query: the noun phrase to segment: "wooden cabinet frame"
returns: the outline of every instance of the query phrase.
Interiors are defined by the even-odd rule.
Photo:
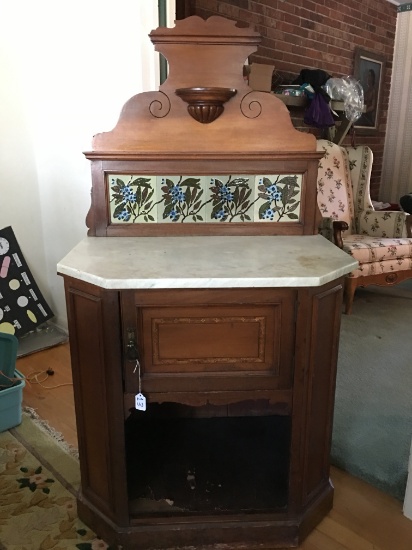
[[[117,548],[146,550],[165,548],[279,548],[297,546],[332,506],[333,488],[328,476],[343,277],[353,265],[344,252],[337,268],[327,258],[311,256],[301,242],[317,233],[316,180],[319,157],[314,136],[294,130],[286,105],[270,94],[251,91],[243,79],[243,61],[258,48],[259,34],[220,17],[192,18],[177,22],[175,29],[158,28],[149,35],[157,50],[169,60],[170,75],[158,92],[139,93],[126,103],[114,130],[94,136],[92,150],[84,154],[92,163],[91,207],[87,217],[89,247],[58,265],[65,282],[82,481],[78,499],[78,516],[101,537]],[[300,215],[283,222],[260,221],[208,223],[113,223],[109,206],[108,176],[115,174],[150,176],[238,174],[252,175],[297,174],[301,176]],[[195,435],[201,425],[220,431],[222,426],[236,427],[269,425],[267,441],[273,451],[278,440],[283,466],[272,476],[275,459],[271,457],[256,492],[257,508],[245,510],[245,500],[222,509],[218,504],[193,504],[186,486],[183,499],[172,508],[158,509],[159,501],[135,489],[135,482],[152,473],[151,460],[166,470],[171,460],[156,432],[164,419],[189,427]],[[266,267],[264,247],[255,259],[253,276],[237,281],[241,258],[237,259],[220,287],[219,278],[208,284],[209,270],[196,274],[196,284],[189,288],[177,278],[171,285],[166,272],[144,280],[138,265],[131,280],[118,273],[144,239],[163,239],[177,250],[175,260],[192,273],[196,257],[180,261],[181,246],[175,243],[202,236],[248,237],[247,246],[254,246],[249,237],[292,236],[291,248],[275,259],[281,263],[300,251],[299,263],[303,276],[287,275],[273,263],[269,278],[274,285],[261,281],[259,270]],[[205,88],[210,99],[213,90],[231,89],[230,97],[217,119],[203,123],[188,114],[186,104],[175,90]],[[130,251],[116,251],[106,260],[111,264],[110,276],[103,276],[91,259],[105,253],[104,241],[130,243]],[[148,407],[143,417],[134,409],[136,392],[144,392]],[[222,443],[225,462],[236,459]],[[148,254],[147,262],[156,272],[155,254]],[[276,480],[267,492],[266,476]],[[208,262],[220,261],[209,250]],[[314,269],[316,262],[322,265],[321,275]],[[247,467],[253,470],[253,451]],[[260,491],[270,498],[260,502]],[[127,189],[132,202],[138,199]],[[207,433],[213,443],[213,429]]]
[[[132,381],[132,367],[126,357],[127,335],[132,321],[136,319],[134,297],[140,306],[163,303],[169,310],[179,309],[179,293],[168,291],[155,292],[107,291],[66,277],[66,287],[79,436],[80,457],[82,468],[82,491],[79,497],[79,511],[83,520],[109,540],[125,546],[138,543],[143,548],[151,548],[153,544],[178,545],[180,539],[175,527],[182,521],[193,527],[184,536],[194,546],[201,532],[213,545],[219,542],[234,543],[239,535],[238,529],[230,525],[242,521],[242,541],[248,541],[252,548],[265,537],[275,545],[289,546],[302,539],[332,505],[332,487],[329,480],[329,462],[342,287],[342,280],[314,289],[292,289],[275,291],[275,295],[283,297],[284,317],[295,327],[282,357],[282,363],[291,366],[283,383],[272,382],[270,375],[247,388],[231,390],[231,381],[202,388],[197,387],[192,391],[180,391],[178,378],[165,391],[160,383],[158,391],[151,391],[150,378],[142,377],[142,387],[150,402],[171,401],[198,407],[210,404],[225,405],[249,400],[249,405],[263,400],[268,413],[288,416],[291,420],[288,505],[285,510],[243,515],[190,516],[141,518],[129,514],[124,423],[132,408],[136,386]],[[248,303],[272,304],[274,292],[255,289],[227,295],[227,302],[240,302],[239,308]],[[190,302],[194,312],[198,308],[191,292],[186,292],[182,301]],[[222,303],[225,293],[217,289],[212,303]],[[198,380],[195,372],[191,383],[195,384]],[[141,329],[137,323],[138,339]],[[129,385],[134,392],[126,391]],[[159,520],[163,527],[159,531]]]

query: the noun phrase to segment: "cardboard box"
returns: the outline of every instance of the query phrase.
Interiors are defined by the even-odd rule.
[[[25,380],[23,375],[19,371],[15,370],[14,376],[21,379],[13,386],[0,390],[0,432],[2,432],[18,425],[22,422],[22,405],[23,389],[25,386]]]
[[[249,86],[254,90],[262,91],[266,92],[270,92],[272,87],[272,78],[275,67],[272,65],[256,63],[251,63],[249,71]]]

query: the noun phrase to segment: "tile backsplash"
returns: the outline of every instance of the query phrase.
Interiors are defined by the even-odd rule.
[[[107,177],[110,214],[111,224],[160,223],[183,223],[278,222],[299,222],[301,211],[302,174],[252,175],[181,176],[150,176],[111,174]]]

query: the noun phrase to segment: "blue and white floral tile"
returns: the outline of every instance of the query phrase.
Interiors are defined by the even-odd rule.
[[[279,175],[268,175],[256,176],[255,181],[255,193],[256,197],[254,205],[254,222],[299,222],[301,213],[301,200],[302,178],[302,174],[294,175],[277,174]]]
[[[205,223],[205,177],[201,176],[158,176],[157,186],[159,195],[158,214],[158,223]]]
[[[156,176],[145,176],[112,174],[108,176],[108,191],[110,215],[110,219],[111,223],[157,223],[157,199]]]
[[[111,223],[163,223],[270,222],[299,222],[301,213],[301,197],[302,175],[265,175],[259,176],[247,175],[201,176],[149,176],[110,174],[108,178],[108,190],[110,217]]]
[[[253,204],[255,192],[254,176],[248,175],[225,175],[223,176],[212,176],[207,178],[207,184],[206,193],[207,197],[206,216],[206,221],[210,223],[217,222],[253,222]]]

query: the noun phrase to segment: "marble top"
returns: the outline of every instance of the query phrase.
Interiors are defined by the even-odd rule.
[[[303,287],[320,286],[336,279],[355,269],[358,264],[353,258],[319,235],[311,236],[240,236],[154,237],[86,237],[59,262],[57,268],[59,274],[72,277],[108,289],[211,288],[256,287]]]

